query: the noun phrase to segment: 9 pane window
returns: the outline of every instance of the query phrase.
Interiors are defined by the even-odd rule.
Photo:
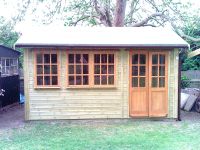
[[[57,53],[53,52],[48,52],[42,53],[42,52],[40,53],[36,53],[36,80],[37,86],[54,86],[58,85],[58,58]]]

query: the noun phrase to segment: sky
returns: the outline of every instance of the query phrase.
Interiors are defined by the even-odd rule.
[[[36,19],[41,18],[42,15],[40,14],[43,14],[43,10],[42,12],[44,6],[40,6],[40,5],[36,7],[37,11],[36,12],[28,11],[26,17],[25,15],[24,21],[21,22],[17,24],[16,29],[18,31],[27,30],[25,29],[31,26],[32,27],[37,26],[35,27],[43,26],[42,24],[32,20]],[[18,11],[16,10],[20,7],[16,4],[16,2],[21,3],[19,2],[23,0],[0,0],[0,16],[3,16],[8,19],[12,17],[12,16],[16,16],[16,15]],[[181,2],[185,3],[189,1],[191,4],[192,2],[192,6],[191,10],[196,8],[200,8],[200,4],[199,0],[181,0]],[[63,27],[64,22],[58,19],[54,19],[54,22],[50,25],[53,27],[59,27],[57,26]],[[32,0],[32,2],[37,3],[38,0]],[[44,5],[48,6],[48,3]],[[66,0],[64,1],[66,4]],[[39,10],[41,11],[38,11]]]

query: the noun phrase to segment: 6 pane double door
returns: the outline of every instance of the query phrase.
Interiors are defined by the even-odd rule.
[[[130,116],[135,117],[163,117],[167,115],[167,102],[168,96],[167,98],[168,93],[167,88],[167,66],[168,52],[163,52],[135,51],[131,51],[130,54]]]

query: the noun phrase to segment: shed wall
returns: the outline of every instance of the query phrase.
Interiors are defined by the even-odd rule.
[[[117,51],[117,83],[116,88],[110,88],[106,89],[100,88],[93,89],[95,88],[72,89],[66,88],[66,51],[60,49],[59,51],[61,66],[60,76],[61,80],[61,89],[34,89],[34,67],[33,50],[25,50],[24,58],[24,67],[25,89],[26,103],[25,105],[26,109],[25,116],[26,120],[51,119],[79,119],[102,118],[129,118],[129,52],[124,50]],[[169,69],[168,86],[169,90],[168,114],[168,118],[177,118],[178,87],[178,48],[174,51],[170,51],[169,64]]]

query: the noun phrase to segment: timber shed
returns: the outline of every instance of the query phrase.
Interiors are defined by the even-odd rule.
[[[91,28],[76,27],[72,28],[67,28],[61,31],[60,29],[50,30],[46,28],[42,30],[36,30],[31,33],[25,34],[18,40],[15,46],[25,49],[24,54],[24,65],[25,95],[26,99],[25,110],[25,120],[54,119],[79,119],[102,118],[149,118],[156,117],[178,119],[178,69],[179,51],[188,48],[188,44],[174,32],[168,29],[147,27],[133,28],[126,27],[116,28],[95,27]]]
[[[20,54],[20,52],[8,47],[1,45],[0,46],[0,88],[2,95],[0,93],[0,108],[14,103],[19,102],[20,94],[20,90],[19,92],[20,87],[19,78],[18,61]]]

